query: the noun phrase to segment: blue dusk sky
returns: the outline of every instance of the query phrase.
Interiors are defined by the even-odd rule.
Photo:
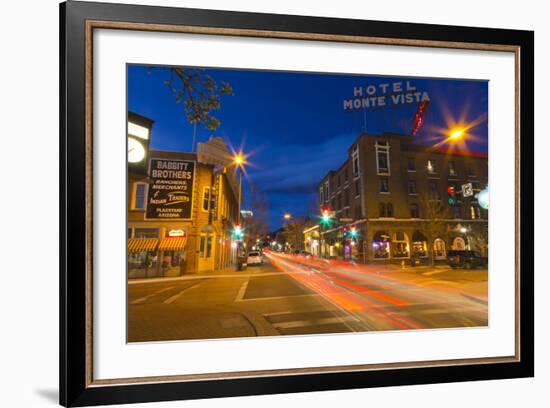
[[[353,111],[344,109],[344,100],[352,99],[356,87],[376,89],[376,96],[390,95],[394,83],[401,82],[404,91],[407,81],[419,91],[429,93],[430,104],[422,126],[414,139],[420,144],[433,146],[447,138],[444,133],[454,122],[476,124],[469,130],[465,142],[469,151],[487,153],[488,145],[487,113],[488,109],[488,82],[484,81],[314,73],[268,71],[208,68],[203,70],[219,83],[223,81],[232,85],[234,96],[221,96],[221,109],[211,112],[222,124],[214,132],[198,125],[197,142],[206,141],[212,135],[219,136],[236,150],[242,148],[248,156],[247,176],[243,181],[243,209],[247,209],[250,186],[253,182],[265,195],[269,206],[271,231],[281,226],[284,212],[303,216],[318,208],[317,185],[330,169],[337,169],[346,159],[348,149],[362,131],[377,134],[387,132],[411,134],[418,103],[393,104],[390,96],[386,96],[386,106]],[[152,134],[151,148],[176,151],[191,151],[193,126],[187,122],[182,103],[176,105],[174,95],[163,83],[169,78],[169,69],[134,65],[128,65],[128,109],[155,121]]]

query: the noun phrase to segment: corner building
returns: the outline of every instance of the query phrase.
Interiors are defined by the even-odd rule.
[[[476,195],[488,185],[488,162],[486,154],[453,150],[440,150],[417,144],[412,136],[386,133],[378,135],[364,133],[360,135],[348,150],[348,157],[338,169],[329,171],[319,184],[319,207],[330,210],[331,218],[329,223],[320,225],[320,255],[326,257],[353,259],[359,262],[408,262],[413,257],[426,263],[430,261],[444,262],[449,249],[474,249],[486,256],[488,251],[488,212],[479,205]],[[354,237],[350,236],[349,230],[354,230]],[[463,184],[468,192],[463,195]]]
[[[150,172],[133,171],[129,166],[128,179],[128,278],[169,277],[192,273],[200,273],[219,270],[229,267],[235,260],[235,250],[232,244],[232,229],[237,220],[238,208],[238,193],[234,167],[230,166],[230,155],[224,142],[218,137],[213,137],[205,143],[198,143],[198,153],[152,150],[148,150],[148,159],[179,160],[194,162],[194,168],[190,217],[185,219],[147,219],[147,207],[150,203]]]

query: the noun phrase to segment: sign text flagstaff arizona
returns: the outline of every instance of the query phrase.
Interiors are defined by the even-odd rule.
[[[379,108],[430,101],[430,97],[428,92],[419,90],[413,85],[411,81],[398,81],[400,82],[373,84],[365,86],[357,86],[353,88],[353,97],[348,99],[344,99],[343,104],[344,110],[351,110]]]

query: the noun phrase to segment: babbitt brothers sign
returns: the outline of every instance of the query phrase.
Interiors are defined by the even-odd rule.
[[[193,192],[193,188],[195,173],[195,162],[193,161],[151,158],[149,166],[149,179],[148,196],[146,214],[146,219],[190,219],[192,214]]]
[[[374,84],[363,86],[358,86],[353,88],[353,97],[343,101],[343,110],[352,110],[378,108],[408,104],[426,102],[431,101],[428,92],[419,90],[413,85],[411,81],[397,81],[399,82]]]

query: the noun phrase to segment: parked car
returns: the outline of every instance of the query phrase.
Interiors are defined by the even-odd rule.
[[[488,257],[482,257],[479,252],[470,250],[449,250],[447,256],[447,264],[453,268],[461,267],[467,269],[474,269],[477,267],[487,267],[488,261]]]
[[[263,263],[263,259],[262,254],[258,251],[252,251],[248,253],[247,264],[248,265],[262,265]]]

